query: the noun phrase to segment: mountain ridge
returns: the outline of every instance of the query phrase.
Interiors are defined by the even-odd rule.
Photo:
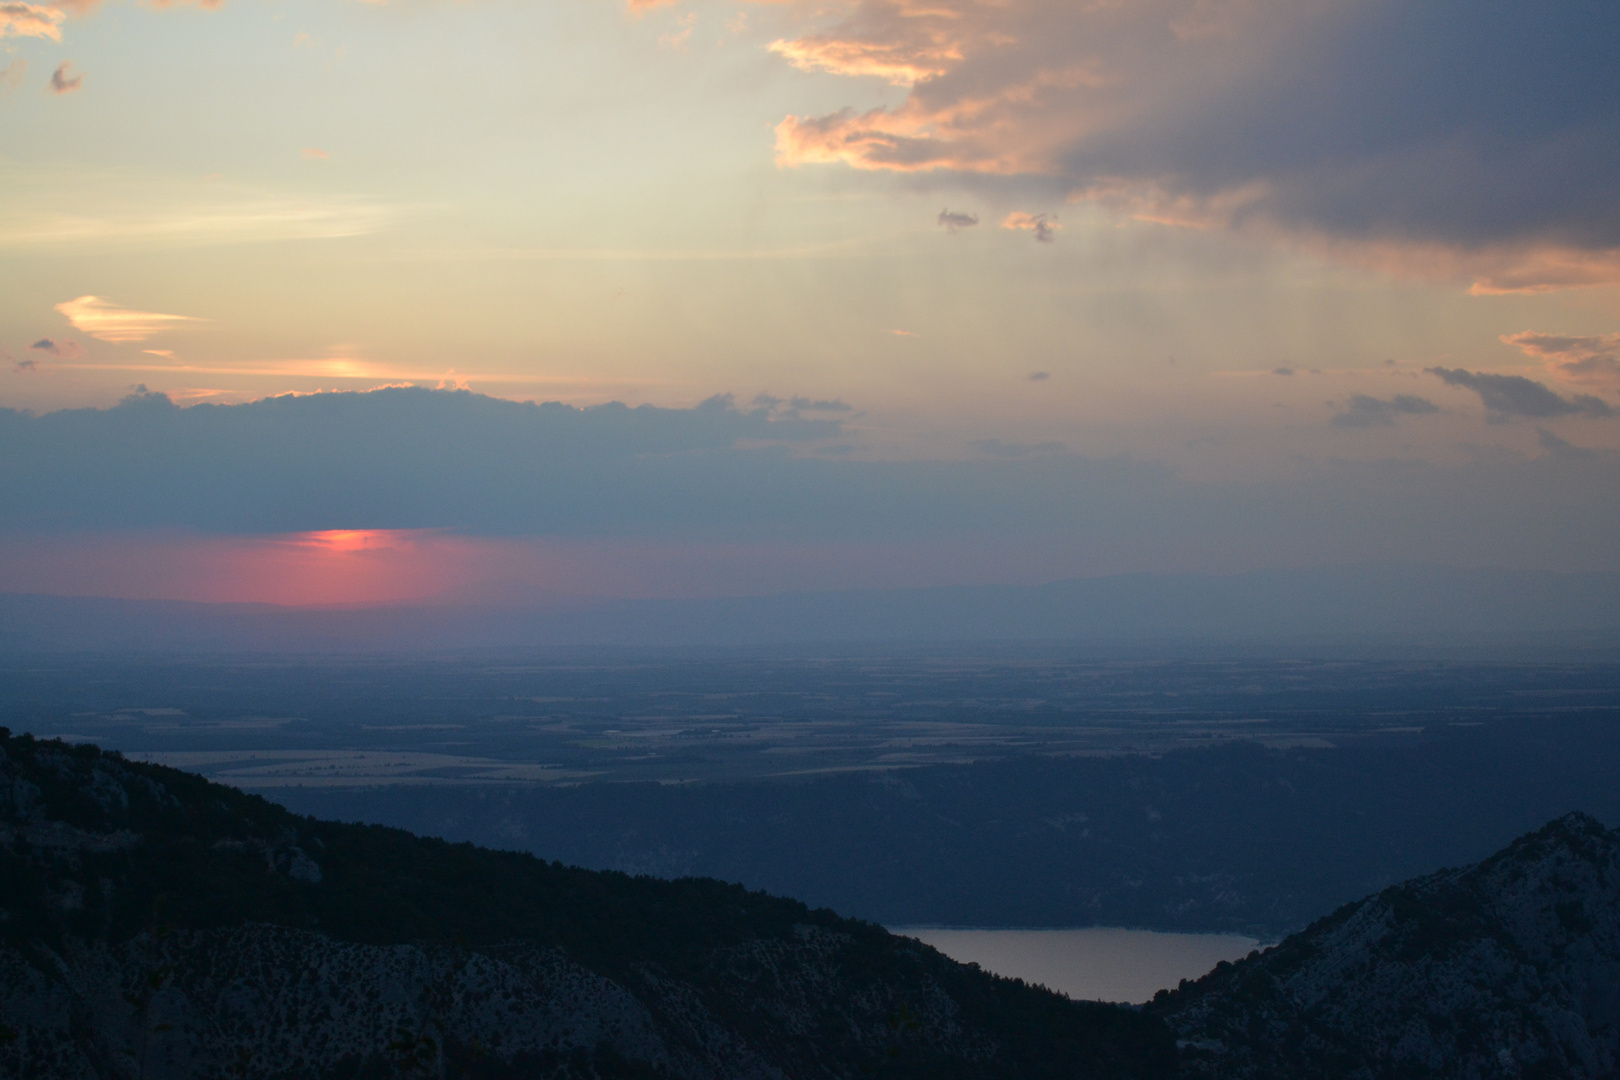
[[[55,1078],[468,1076],[473,1077],[974,1077],[1169,1076],[1175,1052],[1164,1026],[1125,1008],[1081,1002],[955,963],[918,942],[824,911],[708,879],[662,880],[574,869],[522,855],[416,838],[397,830],[316,821],[191,775],[74,745],[0,735],[0,1076]]]
[[[1586,814],[1572,812],[1478,863],[1407,881],[1343,907],[1281,943],[1157,997],[1149,1009],[1176,1028],[1184,1051],[1183,1070],[1189,1078],[1340,1077],[1606,1077],[1620,1067],[1620,835]]]

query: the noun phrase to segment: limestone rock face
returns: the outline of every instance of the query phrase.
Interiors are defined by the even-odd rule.
[[[1613,1077],[1620,1066],[1620,835],[1586,815],[1572,814],[1520,839],[1480,864],[1403,883],[1342,909],[1276,946],[1159,997],[1152,1006],[1179,1034],[1187,1075],[1216,1078],[1371,1078]]]

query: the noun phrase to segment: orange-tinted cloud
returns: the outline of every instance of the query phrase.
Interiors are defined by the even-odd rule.
[[[1062,226],[1047,214],[1030,214],[1026,212],[1016,211],[1009,214],[1001,223],[1003,229],[1031,231],[1036,242],[1051,243],[1056,240],[1056,232]]]
[[[953,62],[962,60],[962,55],[956,43],[943,34],[930,41],[891,43],[840,40],[834,37],[810,37],[794,40],[779,39],[769,44],[769,49],[802,70],[821,71],[844,76],[867,76],[879,78],[893,85],[908,86],[945,73]]]
[[[203,321],[192,317],[141,311],[124,308],[92,295],[87,295],[56,305],[56,310],[63,314],[76,329],[99,340],[115,343],[135,342],[144,340],[158,333],[189,323]]]
[[[63,12],[54,7],[21,2],[0,3],[0,38],[13,37],[37,37],[61,41],[60,23],[66,18]]]
[[[1558,335],[1526,331],[1518,334],[1502,336],[1502,340],[1545,362],[1550,372],[1560,379],[1570,382],[1597,385],[1620,390],[1620,333],[1594,336]]]
[[[1620,31],[1620,7],[1587,4],[1539,14],[1507,5],[1481,12],[1459,0],[1368,2],[1316,0],[1163,0],[1082,4],[1063,0],[855,0],[794,0],[813,30],[769,47],[798,68],[886,80],[911,89],[898,105],[785,117],[776,128],[776,160],[785,166],[838,162],[856,169],[1038,177],[1131,217],[1181,226],[1236,229],[1362,265],[1466,282],[1477,292],[1533,291],[1620,282],[1620,225],[1611,194],[1620,183],[1620,107],[1603,57],[1566,48],[1571,40],[1612,40]]]

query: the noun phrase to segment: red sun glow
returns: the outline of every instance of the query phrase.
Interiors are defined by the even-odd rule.
[[[332,552],[352,552],[373,549],[396,548],[409,541],[411,535],[408,531],[394,530],[325,530],[295,534],[291,542],[299,546],[310,547]]]

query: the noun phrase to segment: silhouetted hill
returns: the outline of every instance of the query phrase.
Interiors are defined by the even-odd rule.
[[[1173,1048],[1163,1025],[1122,1007],[1080,1002],[954,963],[926,946],[856,921],[709,879],[662,880],[580,870],[526,856],[418,838],[396,830],[316,821],[188,774],[0,731],[0,1076],[21,1078],[296,1077],[1151,1077],[1173,1072]]]
[[[1158,997],[1149,1010],[1167,1019],[1182,1037],[1187,1075],[1214,1078],[1431,1078],[1538,1077],[1567,1079],[1613,1077],[1620,1066],[1620,836],[1585,814],[1568,814],[1479,864],[1410,881],[1344,907],[1281,944]]]

